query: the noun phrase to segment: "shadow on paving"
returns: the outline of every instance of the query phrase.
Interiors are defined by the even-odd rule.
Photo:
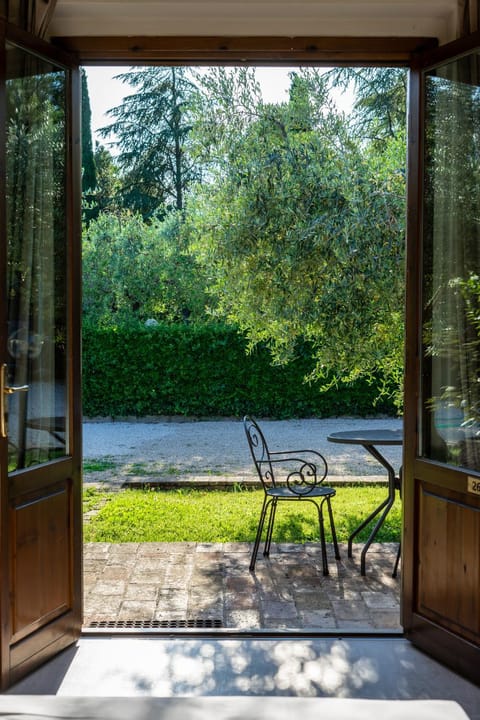
[[[400,631],[400,577],[391,577],[398,545],[394,543],[373,543],[368,552],[366,577],[359,575],[361,545],[354,545],[353,559],[348,559],[346,544],[340,544],[341,560],[335,561],[332,546],[328,545],[329,576],[323,576],[319,543],[272,544],[269,560],[259,553],[254,574],[249,571],[251,543],[211,544],[188,542],[184,543],[86,543],[84,553],[85,629],[97,627],[118,628],[126,627],[157,628],[225,628],[235,630],[269,630],[296,629],[318,631]]]

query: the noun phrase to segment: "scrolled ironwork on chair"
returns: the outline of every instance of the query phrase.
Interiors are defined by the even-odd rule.
[[[327,507],[336,559],[340,558],[331,504],[331,499],[336,493],[335,489],[322,485],[328,473],[328,463],[321,454],[312,450],[270,451],[263,433],[255,420],[248,416],[244,417],[244,427],[253,461],[264,490],[264,499],[249,569],[254,570],[265,521],[268,512],[268,522],[263,556],[269,556],[276,510],[279,501],[307,501],[316,505],[319,522],[323,575],[329,575],[323,516],[323,506],[325,502]]]

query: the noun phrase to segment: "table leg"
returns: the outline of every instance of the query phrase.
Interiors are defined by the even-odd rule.
[[[386,499],[358,526],[350,536],[348,542],[348,556],[352,558],[352,546],[353,538],[362,530],[383,510],[382,515],[376,523],[362,550],[361,557],[361,575],[365,576],[366,554],[371,544],[376,536],[391,508],[395,500],[395,490],[396,486],[395,473],[393,468],[382,454],[373,445],[364,444],[363,447],[387,470],[388,476],[388,494]]]
[[[352,558],[352,547],[353,541],[357,534],[370,524],[371,521],[387,506],[389,502],[389,498],[387,497],[366,519],[362,521],[360,525],[352,532],[348,539],[348,557]],[[369,543],[371,543],[371,539]]]
[[[392,572],[392,577],[395,578],[397,577],[398,566],[400,561],[401,555],[401,542],[400,542],[398,547],[396,559],[393,571]]]
[[[366,573],[365,567],[366,561],[366,554],[379,529],[380,529],[393,504],[393,500],[388,499],[383,514],[377,522],[364,546],[361,553],[361,574],[363,577]]]

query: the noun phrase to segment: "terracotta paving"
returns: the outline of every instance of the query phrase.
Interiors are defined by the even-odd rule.
[[[395,580],[391,576],[397,550],[396,543],[377,543],[372,545],[367,555],[367,575],[362,577],[359,571],[361,545],[354,546],[354,557],[348,560],[346,545],[340,545],[342,560],[335,561],[331,545],[328,550],[330,575],[326,577],[322,575],[319,543],[272,545],[269,560],[259,553],[254,573],[249,572],[251,545],[246,543],[205,544],[190,543],[87,543],[84,552],[85,628],[115,623],[119,626],[138,623],[155,627],[217,627],[242,630],[285,629],[359,631],[400,630],[400,574]]]

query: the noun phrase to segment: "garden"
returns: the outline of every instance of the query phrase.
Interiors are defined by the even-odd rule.
[[[99,131],[105,143],[92,143],[87,75],[83,71],[83,393],[84,414],[88,417],[169,417],[198,418],[241,417],[246,413],[268,418],[399,415],[402,409],[406,71],[397,68],[291,69],[288,97],[278,102],[265,102],[253,68],[214,68],[152,67],[131,69],[119,75],[127,91],[121,103],[109,111],[111,122]],[[147,480],[143,489],[114,492],[89,488],[85,490],[86,540],[116,542],[194,540],[198,542],[251,541],[255,533],[262,493],[236,484],[229,490],[157,490]],[[378,503],[378,486],[360,494],[348,486],[337,497],[340,538],[346,538],[361,516]],[[286,509],[276,531],[283,542],[315,538],[316,520]],[[400,509],[392,512],[379,540],[399,540]],[[352,111],[346,116],[335,104],[333,90],[352,93]],[[219,518],[212,528],[212,514]]]

